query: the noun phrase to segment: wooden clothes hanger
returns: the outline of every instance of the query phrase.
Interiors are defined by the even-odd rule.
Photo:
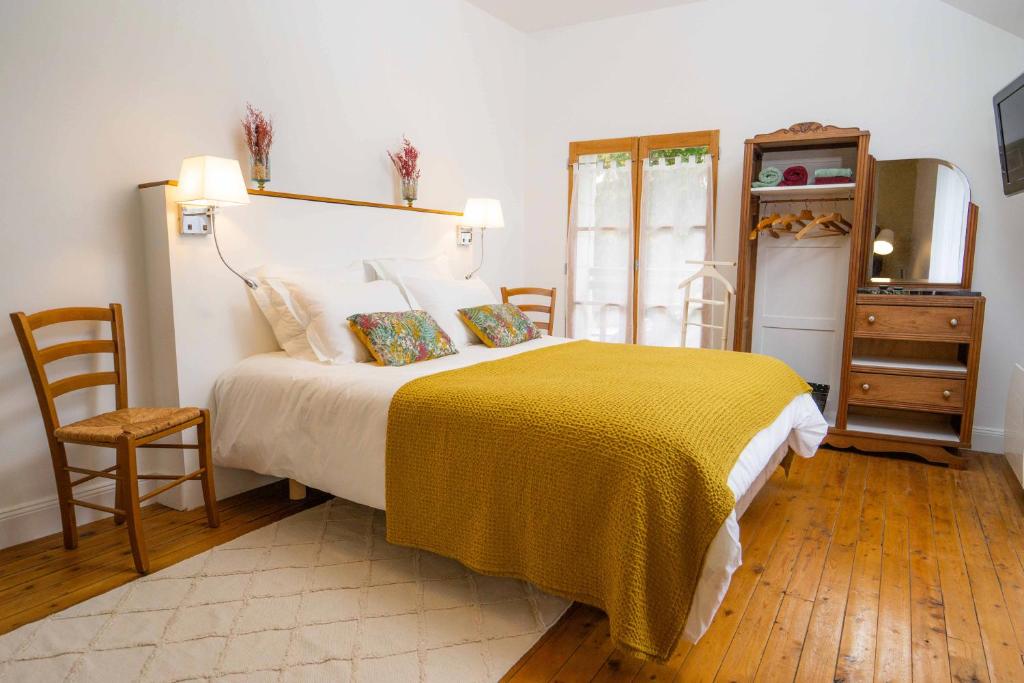
[[[799,240],[812,237],[818,237],[831,236],[839,234],[848,234],[848,229],[842,225],[839,221],[847,222],[839,212],[833,212],[820,215],[815,218],[804,227],[796,234],[795,238]],[[812,234],[817,225],[827,231],[823,234],[816,235]]]
[[[752,230],[749,236],[748,240],[756,240],[760,232],[766,230],[775,238],[779,238],[779,235],[772,226],[776,222],[780,219],[780,215],[776,213],[771,214],[771,215],[761,219],[757,224],[754,230]]]

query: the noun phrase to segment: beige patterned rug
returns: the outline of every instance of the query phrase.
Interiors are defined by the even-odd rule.
[[[568,603],[519,581],[481,576],[446,558],[386,543],[383,512],[335,499],[0,637],[0,679],[7,681],[378,681],[497,681],[566,610]]]

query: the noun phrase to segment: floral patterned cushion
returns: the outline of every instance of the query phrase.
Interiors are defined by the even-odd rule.
[[[447,333],[441,329],[429,314],[421,310],[397,312],[380,312],[352,315],[347,318],[350,328],[370,352],[379,365],[399,366],[455,354],[457,351]]]
[[[542,335],[531,320],[515,305],[506,303],[479,306],[459,310],[459,316],[481,340],[485,344],[490,347],[507,347],[538,338]]]

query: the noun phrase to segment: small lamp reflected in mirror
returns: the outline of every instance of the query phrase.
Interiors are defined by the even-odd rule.
[[[885,228],[879,231],[875,238],[873,246],[873,252],[878,255],[885,256],[891,254],[894,250],[894,240],[895,236],[893,230]]]
[[[484,234],[487,229],[499,229],[505,227],[501,205],[499,200],[486,198],[471,198],[467,200],[462,219],[459,225],[459,245],[467,245],[471,243],[472,228],[480,228],[481,232],[480,238],[481,254],[480,264],[472,271],[466,275],[465,279],[471,279],[482,267],[484,254],[483,247]],[[468,241],[463,235],[468,232],[469,236]]]
[[[254,290],[258,287],[257,283],[241,274],[228,264],[221,253],[215,229],[215,213],[217,208],[250,204],[249,196],[238,160],[209,156],[196,156],[184,159],[181,166],[177,186],[177,202],[179,206],[179,228],[182,235],[213,235],[217,253],[224,266]]]

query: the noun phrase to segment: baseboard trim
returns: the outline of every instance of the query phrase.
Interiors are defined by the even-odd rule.
[[[1000,454],[1004,454],[1004,430],[995,428],[975,426],[972,431],[972,445],[970,450]]]
[[[51,496],[0,510],[0,548],[8,547],[60,532],[61,528],[59,508],[56,496]],[[89,488],[84,486],[75,490],[75,498],[111,507],[114,505],[114,482],[105,482]],[[107,513],[83,507],[76,507],[77,522],[80,525],[111,516]]]

